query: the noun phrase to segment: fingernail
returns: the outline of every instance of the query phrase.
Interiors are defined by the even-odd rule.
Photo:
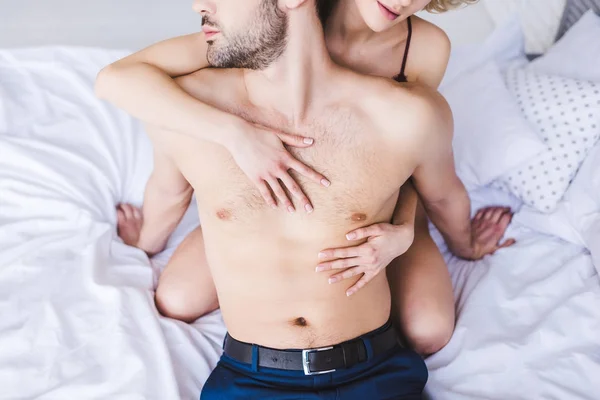
[[[346,235],[347,240],[352,240],[356,238],[356,233],[350,233]]]
[[[353,292],[351,291],[347,291],[349,292],[346,292],[347,297],[348,297],[352,296]]]
[[[295,210],[293,206],[288,206],[287,210],[289,211],[287,212],[294,213],[295,211]]]
[[[320,259],[322,259],[326,258],[326,254],[322,252],[321,251],[318,255],[319,260]]]
[[[309,213],[313,212],[314,211],[313,207],[309,204],[306,204],[305,206],[305,210]]]
[[[324,269],[324,267],[319,266],[317,267],[316,267],[315,271],[318,272],[322,272]]]
[[[330,181],[326,179],[322,179],[321,182],[322,185],[326,187],[328,187],[332,184],[331,183]]]
[[[304,138],[303,142],[306,144],[310,144],[309,145],[314,143],[314,140],[311,138]]]
[[[328,283],[331,284],[336,283],[338,279],[336,278],[329,278]]]

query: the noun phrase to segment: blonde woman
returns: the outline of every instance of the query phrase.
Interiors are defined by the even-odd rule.
[[[267,203],[295,211],[291,197],[308,213],[313,206],[294,180],[291,170],[325,186],[329,184],[327,178],[294,159],[284,146],[308,147],[311,140],[281,132],[273,132],[202,103],[187,94],[172,79],[209,67],[206,57],[207,46],[205,34],[201,32],[161,42],[121,60],[104,69],[98,77],[97,90],[99,95],[145,122],[225,146],[241,169],[259,189]],[[455,324],[454,300],[450,278],[444,259],[429,234],[425,212],[417,203],[418,197],[409,182],[402,189],[393,220],[348,233],[348,240],[369,239],[360,246],[341,249],[324,249],[318,257],[335,260],[315,265],[317,274],[334,269],[340,270],[331,284],[348,284],[348,296],[353,294],[386,268],[393,295],[393,317],[406,343],[424,356],[438,351],[450,340]],[[319,5],[328,49],[334,61],[358,72],[386,77],[402,82],[417,82],[436,88],[442,80],[450,54],[450,43],[443,30],[412,14],[422,10],[441,12],[477,0],[322,0]],[[192,321],[218,307],[217,296],[204,253],[202,232],[200,226],[188,236],[178,248],[160,278],[156,294],[157,308],[166,316],[186,321]],[[498,243],[512,217],[509,209],[489,208],[480,212],[474,221],[474,253],[457,255],[471,259],[479,258],[513,242]],[[119,206],[119,233],[126,243],[136,245],[142,216],[140,211],[129,205]],[[152,254],[162,250],[163,245],[148,253]]]

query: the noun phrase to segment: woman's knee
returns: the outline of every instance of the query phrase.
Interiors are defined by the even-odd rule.
[[[436,312],[421,316],[417,318],[408,318],[403,321],[403,331],[405,339],[410,346],[418,353],[425,356],[433,354],[442,349],[450,340],[454,331],[455,325],[455,319],[453,313]]]
[[[199,318],[217,309],[219,307],[216,293],[202,293],[203,297],[194,298],[188,293],[184,289],[170,286],[158,285],[155,296],[155,303],[160,314],[166,317],[189,323],[193,322]]]

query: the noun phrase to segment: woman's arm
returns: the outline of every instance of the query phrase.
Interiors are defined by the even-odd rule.
[[[173,78],[184,75],[209,67],[206,57],[207,46],[202,32],[163,41],[105,67],[98,75],[96,83],[96,92],[99,97],[108,101],[148,124],[171,130],[200,139],[212,141],[228,147],[240,130],[236,124],[243,125],[239,118],[200,102],[188,94],[176,84]]]
[[[413,17],[414,25],[413,41],[409,53],[407,65],[407,74],[408,78],[437,90],[445,74],[449,61],[451,49],[451,44],[447,35],[442,29],[431,23],[422,19]]]
[[[436,26],[422,19],[418,19],[416,25],[413,45],[409,54],[409,75],[415,76],[418,83],[437,89],[443,78],[447,67],[450,55],[450,42],[445,32]],[[418,200],[418,194],[413,185],[412,181],[408,180],[402,187],[396,208],[394,212],[392,224],[398,226],[414,226]],[[414,74],[410,69],[415,68]],[[404,244],[398,247],[403,248]]]
[[[104,68],[97,77],[96,86],[97,95],[129,113],[147,124],[163,128],[164,135],[170,130],[189,136],[217,143],[227,148],[243,171],[257,187],[262,188],[266,182],[295,182],[288,171],[293,169],[318,184],[328,186],[329,182],[322,176],[298,161],[283,147],[283,143],[296,147],[307,147],[312,145],[312,140],[301,136],[272,131],[252,124],[241,118],[201,102],[187,93],[174,81],[175,77],[189,74],[209,66],[206,58],[207,44],[203,33],[197,33],[164,41],[131,55]],[[281,187],[270,187],[273,193],[279,193],[277,203],[271,198],[269,190],[261,190],[270,206],[275,203],[287,207],[291,202]],[[285,185],[304,208],[310,203],[305,194],[290,185]],[[275,134],[279,139],[273,140]]]

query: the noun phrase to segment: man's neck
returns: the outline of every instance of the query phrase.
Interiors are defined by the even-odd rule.
[[[245,70],[245,81],[250,101],[258,107],[280,114],[286,118],[292,126],[299,126],[305,119],[311,115],[311,111],[319,108],[319,100],[323,99],[329,83],[339,67],[331,59],[326,47],[321,25],[311,2],[307,2],[299,8],[290,12],[288,22],[288,36],[286,50],[275,62],[266,69],[258,71]]]

